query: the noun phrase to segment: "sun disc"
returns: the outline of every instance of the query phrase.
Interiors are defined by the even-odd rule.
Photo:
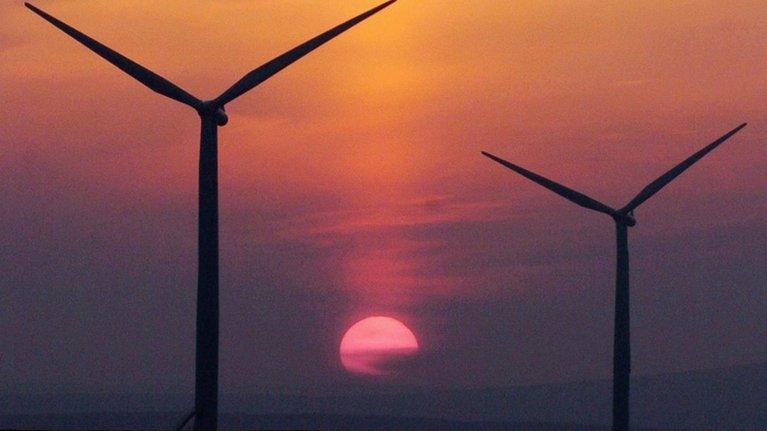
[[[413,332],[401,322],[393,318],[381,316],[372,316],[359,321],[350,327],[343,336],[340,346],[340,355],[342,364],[347,371],[355,374],[379,376],[392,373],[397,363],[414,355],[419,349],[419,344]]]

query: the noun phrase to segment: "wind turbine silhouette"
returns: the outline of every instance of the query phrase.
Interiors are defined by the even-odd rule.
[[[739,126],[697,152],[658,178],[643,189],[624,207],[616,210],[592,198],[484,151],[483,155],[491,159],[580,206],[611,216],[615,221],[617,242],[617,263],[616,267],[613,369],[613,421],[612,430],[617,431],[627,431],[629,427],[629,394],[630,360],[629,281],[628,227],[634,226],[636,222],[632,211],[651,197],[691,166],[744,127],[746,122]]]
[[[229,103],[328,41],[395,2],[390,0],[327,31],[260,66],[247,74],[215,99],[203,101],[162,77],[73,28],[29,3],[25,3],[26,7],[112,64],[154,91],[191,107],[197,111],[201,119],[201,134],[199,170],[198,277],[196,332],[196,348],[195,409],[180,426],[195,415],[195,428],[201,430],[217,429],[219,309],[219,287],[217,151],[217,129],[229,122],[224,107]]]

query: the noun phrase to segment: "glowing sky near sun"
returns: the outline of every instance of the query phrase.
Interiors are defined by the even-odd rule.
[[[763,287],[767,281],[764,227],[767,223],[765,128],[767,117],[767,7],[763,1],[634,2],[401,0],[227,106],[230,123],[220,130],[222,385],[229,388],[301,388],[341,385],[348,377],[338,363],[338,340],[353,323],[370,315],[394,315],[418,329],[419,359],[408,366],[405,382],[440,385],[528,383],[609,376],[613,232],[608,222],[494,166],[478,152],[490,151],[618,207],[664,170],[745,120],[751,125],[638,211],[638,226],[632,233],[632,297],[636,372],[711,367],[766,359]],[[187,389],[193,358],[198,119],[196,113],[142,87],[13,1],[0,5],[0,192],[1,296],[14,306],[0,314],[0,342],[10,359],[0,362],[7,386],[22,383],[108,391],[129,381],[139,390]],[[39,0],[36,5],[157,72],[200,98],[214,97],[255,66],[377,3],[373,1],[132,1],[87,2]]]

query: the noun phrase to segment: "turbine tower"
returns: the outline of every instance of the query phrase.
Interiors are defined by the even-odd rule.
[[[630,334],[629,305],[629,275],[628,228],[637,224],[632,211],[651,197],[691,166],[744,127],[744,123],[697,152],[649,184],[625,206],[619,209],[614,209],[592,198],[516,165],[489,153],[482,151],[483,155],[491,159],[580,206],[611,216],[615,222],[617,242],[617,257],[615,291],[614,342],[613,359],[613,419],[612,430],[617,431],[627,431],[629,427]]]
[[[162,77],[66,24],[29,3],[25,3],[26,7],[112,64],[154,91],[191,107],[197,111],[201,120],[201,134],[199,168],[198,272],[197,306],[196,323],[195,408],[190,417],[195,416],[195,430],[214,430],[217,426],[219,315],[219,278],[217,152],[217,129],[229,122],[224,107],[229,103],[328,41],[395,2],[390,0],[333,28],[279,56],[251,71],[215,99],[203,101]]]

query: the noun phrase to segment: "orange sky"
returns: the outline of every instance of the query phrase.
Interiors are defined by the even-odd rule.
[[[223,131],[223,179],[241,190],[289,188],[285,184],[299,185],[303,193],[331,192],[347,194],[354,188],[408,189],[452,177],[474,177],[463,188],[502,181],[497,174],[475,175],[482,161],[473,156],[478,148],[494,149],[540,170],[562,169],[583,189],[594,183],[574,170],[628,173],[635,188],[657,171],[652,159],[628,148],[652,149],[658,162],[670,162],[744,120],[759,121],[767,86],[764,32],[767,13],[761,2],[743,2],[734,7],[715,2],[642,2],[610,6],[589,2],[460,2],[410,1],[395,6],[298,63],[228,107],[233,121]],[[337,2],[111,2],[84,7],[81,2],[39,2],[56,15],[163,75],[200,97],[213,97],[250,69],[303,40],[376,3],[359,1]],[[15,82],[6,92],[5,110],[26,113],[7,127],[32,139],[62,134],[76,118],[92,119],[76,137],[93,152],[102,146],[91,143],[119,130],[127,144],[148,143],[135,153],[193,143],[197,133],[191,112],[144,89],[24,9],[5,4],[2,11],[10,25],[4,29],[3,82]],[[186,158],[159,150],[178,174],[189,167]],[[573,158],[566,166],[554,159]],[[154,131],[141,134],[140,124]],[[90,82],[73,89],[72,82]]]
[[[231,122],[220,131],[220,173],[223,255],[232,271],[248,262],[247,250],[288,240],[329,248],[344,244],[345,253],[305,257],[334,268],[333,287],[351,303],[337,319],[331,339],[362,315],[386,312],[407,319],[427,348],[445,337],[433,322],[420,322],[410,307],[446,298],[471,301],[537,292],[534,266],[456,275],[452,254],[432,250],[464,244],[474,254],[492,253],[473,243],[470,234],[460,241],[449,239],[450,230],[425,238],[404,234],[402,229],[509,220],[521,227],[521,236],[498,238],[510,246],[534,247],[552,224],[557,232],[572,222],[576,237],[596,231],[605,248],[613,241],[607,224],[481,158],[479,150],[491,151],[618,207],[664,170],[745,120],[750,126],[638,211],[640,226],[647,224],[655,239],[692,215],[692,228],[712,233],[719,224],[764,223],[767,104],[767,5],[762,1],[676,1],[594,2],[401,0],[226,106]],[[9,207],[31,217],[46,213],[52,202],[68,208],[113,208],[127,219],[148,220],[161,210],[194,211],[199,125],[194,111],[149,91],[13,1],[0,4],[0,168],[12,175],[5,191],[31,199]],[[328,28],[375,5],[376,1],[120,1],[98,2],[38,0],[34,4],[165,77],[200,98],[213,98],[251,69]],[[41,230],[50,233],[79,213],[72,209]],[[522,376],[511,373],[512,378],[547,379],[551,375]],[[562,245],[548,241],[555,256]],[[188,238],[172,245],[195,245]]]

